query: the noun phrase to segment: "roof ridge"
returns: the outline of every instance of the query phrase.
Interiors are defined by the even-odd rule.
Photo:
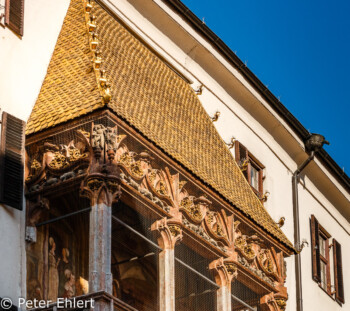
[[[91,14],[94,2],[90,0],[82,0],[84,6],[86,26],[87,26],[88,37],[90,50],[92,55],[92,59],[93,69],[96,78],[97,86],[101,94],[101,97],[104,105],[107,105],[110,101],[112,96],[111,93],[111,84],[106,76],[106,70],[102,69],[101,66],[103,62],[101,55],[101,51],[99,46],[100,42],[98,38],[97,27],[96,16]]]

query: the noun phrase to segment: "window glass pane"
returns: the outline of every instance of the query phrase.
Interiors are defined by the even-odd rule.
[[[138,311],[151,311],[158,310],[158,261],[159,253],[156,247],[117,221],[119,219],[151,241],[157,243],[157,236],[156,232],[150,230],[151,226],[157,219],[153,218],[154,215],[145,211],[141,205],[133,204],[133,208],[123,202],[119,201],[116,208],[113,208],[112,233],[112,257],[111,268],[113,276],[113,295]],[[131,310],[130,306],[122,310]]]
[[[327,286],[326,269],[326,265],[322,260],[321,262],[321,287],[325,290],[327,290]]]
[[[254,189],[259,190],[259,170],[258,170],[253,166],[251,166],[251,185]]]
[[[217,288],[187,267],[182,264],[178,261],[175,261],[175,311],[212,311],[216,310],[216,304],[217,306],[216,298]],[[186,240],[189,236],[184,236],[183,240],[175,248],[175,257],[191,267],[198,272],[213,281],[215,281],[213,275],[209,269],[208,270],[209,265],[215,258],[214,254],[197,252],[197,249],[193,249],[185,244]]]
[[[319,238],[320,251],[320,255],[324,257],[325,259],[326,257],[326,239],[324,239],[324,237],[320,235]]]

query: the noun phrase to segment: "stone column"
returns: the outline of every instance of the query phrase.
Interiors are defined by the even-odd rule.
[[[169,220],[166,217],[152,224],[151,231],[158,231],[159,235],[158,243],[162,250],[159,254],[159,296],[160,310],[165,311],[175,311],[175,257],[174,250],[176,242],[180,241],[182,238],[181,221]]]
[[[232,311],[231,302],[231,283],[233,279],[237,277],[237,268],[233,262],[225,261],[222,257],[210,263],[209,269],[213,271],[215,276],[215,280],[217,285],[221,287],[217,290],[217,311]]]
[[[120,195],[120,186],[117,179],[103,177],[99,174],[95,174],[88,176],[82,187],[82,195],[89,198],[91,203],[89,239],[89,292],[92,293],[102,291],[112,294],[111,252],[112,211],[112,203],[118,199]],[[99,301],[95,303],[95,311],[111,310],[110,302],[104,301]]]

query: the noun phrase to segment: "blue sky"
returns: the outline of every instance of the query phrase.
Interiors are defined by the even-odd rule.
[[[349,176],[350,172],[349,156],[350,150],[350,144],[347,140],[350,133],[350,101],[349,97],[350,85],[350,0],[329,1],[321,0],[306,1],[296,0],[283,1],[271,0],[266,1],[256,0],[235,1],[231,0],[182,0],[200,19],[204,19],[205,23],[223,40],[258,77],[265,84],[298,119],[308,131],[323,134],[332,145],[324,147]]]

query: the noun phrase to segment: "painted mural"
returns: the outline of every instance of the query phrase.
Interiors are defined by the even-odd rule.
[[[82,256],[79,256],[76,239],[71,228],[61,223],[52,226],[48,226],[39,229],[37,233],[37,242],[29,245],[27,251],[27,295],[28,299],[44,299],[48,301],[55,301],[59,298],[70,298],[88,293],[88,282],[85,275],[83,275],[83,270],[87,271],[87,267],[83,269],[77,265],[81,263],[86,266],[86,260],[81,260]]]

